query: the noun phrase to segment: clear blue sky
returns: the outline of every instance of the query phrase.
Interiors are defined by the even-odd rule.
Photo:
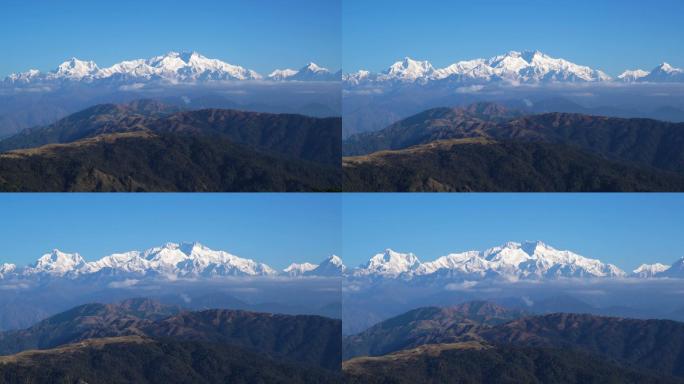
[[[476,1],[410,0],[343,0],[343,68],[348,72],[360,69],[383,70],[396,60],[408,56],[432,61],[434,65],[441,67],[459,60],[493,56],[512,50],[538,49],[553,56],[565,58],[574,62],[602,69],[612,75],[639,67],[648,71],[664,61],[677,66],[684,66],[684,22],[684,0],[480,0]]]
[[[73,56],[96,61],[101,67],[111,65],[124,59],[146,58],[172,51],[197,51],[209,57],[222,59],[266,74],[276,68],[289,67],[300,68],[311,60],[335,70],[341,67],[341,0],[194,0],[190,1],[170,0],[128,0],[106,1],[80,0],[3,0],[0,4],[0,78],[10,73],[35,68],[42,70],[53,69],[64,60]]]
[[[414,252],[422,261],[429,261],[452,252],[471,250],[481,250],[510,241],[541,240],[556,248],[572,250],[588,257],[598,258],[630,271],[643,262],[672,262],[684,255],[682,236],[684,232],[684,194],[534,194],[346,194],[343,198],[343,250],[345,262],[350,266],[361,264],[374,254],[388,248],[403,252]]]
[[[318,262],[332,254],[341,252],[340,223],[341,196],[336,194],[192,194],[5,194],[0,197],[0,210],[2,217],[0,228],[0,262],[11,262],[21,265],[28,264],[55,247],[67,252],[78,252],[89,261],[112,253],[152,247],[169,242],[198,241],[212,248],[228,251],[234,254],[264,262],[276,268],[283,268],[293,261],[305,261]]]

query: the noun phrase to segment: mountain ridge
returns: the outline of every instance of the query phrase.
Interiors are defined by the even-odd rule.
[[[0,274],[5,279],[22,279],[34,277],[43,278],[75,278],[96,275],[122,275],[132,277],[186,277],[239,276],[287,276],[289,271],[279,272],[266,264],[243,258],[224,251],[213,250],[197,242],[192,243],[167,243],[161,246],[149,248],[144,250],[116,253],[88,262],[78,253],[66,253],[56,249],[43,255],[35,262],[23,268],[18,268],[13,264],[4,264]],[[311,276],[334,276],[326,270],[317,271],[318,266],[304,275]],[[318,265],[324,266],[331,262],[336,263],[339,258],[333,254]]]
[[[266,277],[333,276],[366,279],[420,279],[431,278],[473,281],[488,279],[521,280],[551,280],[565,278],[649,278],[684,277],[684,256],[668,267],[656,262],[657,272],[644,274],[637,273],[650,268],[647,264],[629,274],[616,266],[598,259],[586,257],[568,250],[559,250],[541,241],[510,242],[478,251],[472,250],[449,253],[430,261],[421,261],[414,253],[400,253],[389,248],[370,257],[366,263],[354,268],[348,268],[339,256],[332,255],[317,263],[294,263],[280,271],[251,259],[245,259],[225,251],[215,250],[198,243],[170,243],[142,250],[115,253],[87,262],[79,253],[66,253],[56,249],[39,257],[37,261],[23,268],[9,263],[0,264],[0,275],[6,278],[25,278],[33,276],[74,278],[79,276],[115,273],[161,277],[262,276]]]
[[[311,63],[290,76],[270,76],[265,78],[256,71],[215,59],[211,59],[196,52],[178,52],[172,51],[165,54],[145,59],[126,60],[101,69],[94,61],[85,61],[73,57],[62,63],[54,70],[46,73],[33,69],[24,72],[11,74],[4,78],[0,85],[20,87],[32,86],[38,84],[82,83],[91,84],[99,83],[130,84],[134,85],[143,82],[187,83],[219,81],[258,81],[262,80],[275,81],[295,80],[302,81],[336,81],[335,75],[328,70]]]
[[[50,317],[28,328],[15,331],[0,332],[0,354],[11,354],[33,349],[47,349],[84,340],[128,336],[226,344],[249,348],[273,356],[283,357],[331,370],[339,370],[341,347],[340,333],[341,321],[313,315],[287,315],[239,310],[213,309],[198,311],[189,311],[173,306],[164,305],[152,300],[141,298],[126,300],[112,304],[85,304]],[[316,330],[317,339],[307,337],[306,330]]]
[[[564,59],[555,58],[539,51],[510,51],[504,54],[485,59],[476,59],[460,61],[442,68],[436,68],[427,60],[420,61],[407,57],[394,63],[381,73],[375,73],[365,70],[344,74],[343,81],[346,87],[370,86],[380,84],[398,85],[403,84],[416,84],[422,86],[434,84],[475,84],[504,83],[509,85],[530,84],[571,83],[632,82],[684,82],[684,71],[664,63],[645,74],[643,70],[626,71],[614,79],[601,70],[579,65]]]

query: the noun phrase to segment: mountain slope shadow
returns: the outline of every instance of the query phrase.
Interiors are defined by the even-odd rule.
[[[7,152],[0,154],[0,189],[7,191],[335,191],[341,189],[340,161],[341,157],[340,118],[316,118],[291,114],[275,114],[214,109],[185,111],[150,100],[142,100],[122,105],[98,105],[77,113],[48,126],[30,129],[0,141],[0,149]]]
[[[0,333],[0,354],[11,354],[33,349],[46,349],[90,339],[127,336],[137,336],[178,341],[203,342],[246,348],[268,357],[335,371],[340,370],[341,354],[341,321],[310,315],[288,315],[261,313],[237,310],[207,310],[196,312],[181,311],[178,307],[165,305],[146,299],[136,299],[108,305],[98,304],[87,304],[48,318],[27,329]]]

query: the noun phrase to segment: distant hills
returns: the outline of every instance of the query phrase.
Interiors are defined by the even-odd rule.
[[[476,342],[463,342],[444,344],[431,344],[378,357],[361,357],[345,361],[343,367],[346,383],[362,383],[367,384],[391,382],[396,383],[441,383],[445,382],[460,383],[513,383],[528,382],[551,383],[604,383],[608,382],[638,384],[645,383],[659,384],[682,383],[682,379],[618,364],[612,360],[598,358],[591,354],[576,350],[502,346],[494,347]]]
[[[620,382],[653,382],[680,383],[684,376],[682,356],[684,323],[665,320],[639,320],[576,314],[553,314],[541,316],[531,316],[487,302],[472,302],[455,307],[445,308],[421,308],[382,322],[357,335],[346,337],[344,343],[344,357],[367,355],[377,357],[356,357],[343,363],[344,372],[351,382],[381,382],[382,378],[398,383],[415,381],[436,382],[456,374],[460,382],[515,382],[519,381],[564,382],[603,382],[613,380]]]
[[[0,189],[10,191],[332,191],[340,189],[340,118],[317,118],[288,114],[274,114],[212,109],[182,112],[176,107],[149,100],[140,100],[123,105],[105,104],[92,107],[46,126],[26,130],[0,141],[0,151],[11,151],[0,155]]]
[[[340,321],[317,316],[269,314],[235,310],[211,310],[188,312],[147,299],[130,299],[114,304],[86,304],[48,318],[27,329],[0,333],[0,354],[11,354],[32,349],[47,349],[88,339],[124,336],[140,336],[237,345],[253,349],[275,356],[286,357],[292,360],[338,371],[340,359]]]
[[[0,361],[0,378],[10,381],[53,382],[56,377],[72,380],[95,380],[102,382],[125,382],[134,377],[141,382],[183,382],[200,380],[210,382],[230,380],[238,382],[259,381],[311,383],[338,379],[341,361],[340,321],[317,316],[296,316],[228,310],[184,311],[145,299],[131,299],[111,305],[93,304],[83,305],[44,320],[27,329],[0,333]]]
[[[684,174],[684,123],[672,123],[646,119],[625,119],[567,113],[552,113],[525,115],[497,104],[477,103],[464,108],[440,108],[428,110],[395,123],[380,131],[353,135],[343,142],[343,153],[348,157],[343,160],[347,189],[359,191],[646,191],[681,191]]]
[[[345,337],[343,347],[343,358],[347,359],[357,356],[376,356],[383,355],[400,350],[413,348],[427,344],[436,344],[452,342],[467,339],[469,334],[473,334],[483,327],[496,325],[505,323],[523,316],[524,312],[517,310],[509,310],[495,304],[486,302],[469,302],[451,307],[426,307],[413,310],[379,323],[358,334]]]
[[[28,351],[5,357],[0,356],[0,382],[28,382],[40,384],[59,382],[90,382],[120,384],[133,382],[155,384],[201,382],[228,382],[247,383],[254,382],[314,384],[323,382],[330,383],[342,383],[339,373],[319,368],[274,358],[249,349],[232,345],[168,339],[157,340],[138,336],[91,339],[46,350]]]

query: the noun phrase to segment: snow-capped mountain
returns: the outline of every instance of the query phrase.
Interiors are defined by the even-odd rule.
[[[422,82],[427,81],[433,77],[435,73],[435,70],[431,63],[427,61],[417,61],[407,57],[402,61],[396,62],[389,67],[383,74],[378,77],[378,80],[383,81],[417,82]]]
[[[315,276],[328,277],[341,276],[347,270],[341,259],[335,255],[331,255],[319,264],[307,263],[293,263],[282,271],[289,276]]]
[[[339,81],[341,78],[341,72],[335,73],[332,72],[328,69],[311,62],[299,70],[287,69],[279,69],[272,72],[268,77],[269,79],[279,81]]]
[[[434,68],[430,62],[414,60],[408,57],[391,65],[388,69],[381,73],[376,75],[366,71],[362,71],[346,75],[344,79],[346,84],[356,85],[368,82],[393,82],[426,84],[436,82],[461,83],[486,83],[494,81],[502,81],[513,83],[589,82],[611,81],[611,77],[601,71],[586,66],[578,65],[563,59],[554,58],[538,51],[527,51],[521,52],[511,51],[505,54],[486,59],[477,59],[457,62],[444,68]]]
[[[500,246],[491,248],[484,251],[471,251],[449,254],[429,262],[421,263],[417,257],[410,253],[398,253],[388,249],[383,253],[376,254],[364,265],[354,270],[352,275],[357,277],[368,276],[415,278],[426,278],[430,277],[475,280],[487,278],[522,279],[534,280],[564,278],[597,277],[622,277],[626,274],[615,265],[603,263],[599,260],[587,258],[569,251],[558,250],[541,242],[532,242],[520,243],[510,242]]]
[[[38,259],[35,263],[29,266],[21,272],[25,275],[40,275],[63,276],[70,274],[76,274],[83,270],[87,264],[85,260],[77,253],[65,253],[55,249],[51,253],[45,254]]]
[[[628,82],[679,82],[684,81],[683,71],[664,63],[650,72],[639,70],[626,71],[614,79],[601,70],[582,65],[560,58],[555,58],[539,51],[512,51],[485,60],[481,58],[456,62],[443,68],[436,68],[428,61],[419,61],[408,57],[396,62],[380,73],[375,73],[365,70],[344,74],[343,79],[344,84],[349,87],[378,84],[417,84],[421,85],[436,84],[482,84],[497,83],[514,84],[585,83],[597,83],[617,81]]]
[[[316,269],[318,265],[306,262],[304,263],[292,263],[282,271],[289,276],[302,276],[306,273]]]
[[[147,59],[139,59],[123,61],[102,69],[94,61],[84,61],[76,58],[72,58],[59,65],[54,71],[43,73],[34,69],[28,71],[7,76],[1,84],[12,86],[21,86],[45,83],[49,84],[74,83],[135,84],[151,82],[176,83],[197,83],[215,81],[236,81],[259,80],[264,78],[256,71],[215,59],[208,58],[196,52],[179,53],[173,52]],[[327,69],[311,63],[297,71],[288,69],[275,71],[268,76],[268,80],[331,81],[340,79],[340,73],[332,73]]]
[[[61,79],[80,80],[84,78],[94,77],[97,76],[100,70],[95,62],[91,61],[82,61],[76,58],[72,58],[67,61],[59,65],[57,69],[54,73],[47,73],[47,79]]]
[[[379,253],[371,257],[369,261],[363,266],[354,270],[352,273],[355,276],[365,276],[398,277],[413,274],[421,265],[420,261],[413,253],[400,253],[387,248],[383,253]]]
[[[635,69],[637,70],[627,70],[625,71],[617,77],[620,80],[624,82],[636,82],[649,75],[649,73],[650,72],[639,69]]]
[[[371,83],[377,80],[378,74],[373,73],[367,70],[361,70],[354,73],[346,73],[342,75],[342,80],[344,84],[355,86],[365,83]]]
[[[277,272],[268,265],[249,259],[244,259],[226,252],[213,250],[199,243],[186,243],[182,244],[168,243],[164,246],[146,250],[139,257],[149,262],[150,268],[154,272],[184,277],[189,276],[201,276],[205,277],[216,276],[264,276],[277,274]]]
[[[7,275],[13,273],[16,269],[16,264],[3,263],[1,264],[0,265],[0,279],[4,278]]]
[[[199,243],[170,243],[140,251],[136,250],[122,253],[115,253],[90,262],[86,261],[78,253],[67,253],[56,250],[42,256],[34,263],[23,268],[18,268],[12,264],[0,264],[0,279],[37,277],[46,278],[114,277],[142,277],[149,276],[165,278],[192,278],[224,276],[274,276],[278,275],[295,276],[341,276],[345,268],[340,258],[334,255],[317,264],[310,263],[292,264],[280,273],[266,264],[240,257],[224,251],[214,250]]]
[[[639,79],[639,81],[652,82],[680,82],[684,81],[684,70],[679,68],[674,67],[667,63],[663,63],[655,68],[647,75]]]
[[[347,269],[343,262],[341,258],[335,255],[331,255],[331,256],[324,260],[314,269],[307,273],[308,275],[321,276],[342,276],[342,274],[346,272]]]
[[[277,81],[289,80],[290,79],[297,74],[298,74],[298,71],[293,69],[277,69],[268,75],[269,79]]]
[[[656,277],[680,278],[684,278],[684,256],[674,263],[668,269],[661,272],[656,275]]]
[[[671,266],[660,263],[655,263],[653,264],[643,264],[634,270],[633,270],[631,275],[634,277],[646,278],[650,278],[655,277],[664,272],[668,270]]]

